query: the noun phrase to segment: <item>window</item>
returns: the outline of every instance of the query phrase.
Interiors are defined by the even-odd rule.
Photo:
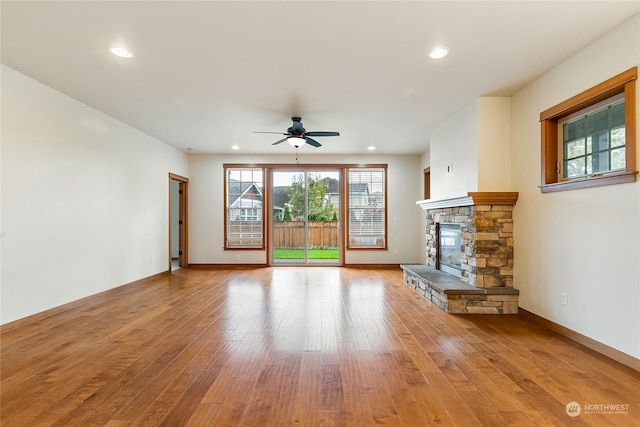
[[[623,170],[625,169],[625,134],[624,97],[618,95],[605,102],[605,106],[598,103],[595,107],[583,110],[560,121],[558,126],[559,138],[562,142],[561,165],[562,178],[563,180]]]
[[[545,111],[540,114],[542,142],[542,193],[636,181],[635,158],[636,113],[635,86],[637,68],[635,67]]]
[[[224,249],[263,249],[267,246],[265,228],[266,203],[264,197],[270,193],[265,188],[265,178],[272,169],[279,169],[280,165],[266,165],[224,164],[224,171]],[[330,165],[343,170],[346,178],[344,185],[346,195],[344,211],[346,227],[346,249],[387,250],[386,176],[387,172],[387,164],[374,165]],[[339,212],[340,201],[337,197],[337,193],[330,193],[325,195]],[[271,215],[278,220],[284,216],[274,208]]]
[[[264,249],[264,212],[263,208],[264,180],[264,173],[262,168],[241,168],[225,167],[225,249]]]
[[[347,228],[349,249],[387,249],[386,232],[386,167],[359,167],[355,168],[348,168],[347,173],[348,201],[348,217]]]

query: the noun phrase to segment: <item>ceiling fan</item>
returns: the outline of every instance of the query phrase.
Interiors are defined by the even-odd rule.
[[[253,132],[256,133],[266,133],[286,135],[284,136],[286,137],[273,143],[272,145],[276,145],[286,141],[296,149],[306,143],[315,147],[320,147],[321,144],[310,137],[340,136],[339,132],[331,131],[315,131],[307,132],[302,123],[300,117],[292,117],[292,126],[288,128],[286,133],[278,132]]]

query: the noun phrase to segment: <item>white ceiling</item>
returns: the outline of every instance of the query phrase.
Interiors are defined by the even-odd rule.
[[[233,143],[240,147],[239,153],[282,153],[294,150],[286,144],[270,145],[281,137],[252,131],[286,132],[292,115],[301,116],[308,131],[340,131],[340,137],[316,138],[324,145],[320,148],[305,146],[306,153],[333,154],[367,153],[366,146],[375,145],[377,154],[424,153],[430,133],[443,120],[477,96],[509,96],[639,11],[640,1],[498,1],[416,1],[406,2],[324,1],[272,2],[168,1],[108,2],[87,1],[1,2],[1,53],[2,63],[165,142],[184,150],[191,148],[200,153],[231,153]],[[451,54],[439,62],[428,58],[428,51],[437,44],[448,46]],[[113,45],[123,45],[134,51],[133,59],[121,59],[108,52]]]

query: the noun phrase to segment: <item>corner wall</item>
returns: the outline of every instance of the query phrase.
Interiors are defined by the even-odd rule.
[[[539,113],[640,63],[640,14],[615,29],[519,92],[512,99],[512,184],[520,195],[514,211],[514,231],[515,251],[514,286],[520,290],[520,307],[598,341],[636,358],[640,357],[640,182],[543,194],[540,190],[540,134]],[[568,306],[560,305],[560,292],[568,293]],[[640,114],[640,105],[635,109]]]
[[[436,199],[450,198],[478,191],[486,192],[511,191],[510,143],[511,99],[503,97],[479,97],[470,102],[444,122],[432,133],[430,153],[432,189],[431,198]]]
[[[2,140],[1,176],[2,194],[1,219],[1,306],[0,320],[2,324],[168,270],[169,250],[169,171],[188,177],[187,158],[184,153],[85,105],[3,65],[1,70]]]

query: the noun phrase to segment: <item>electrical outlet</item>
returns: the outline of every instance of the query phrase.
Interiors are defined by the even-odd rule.
[[[566,292],[562,292],[560,293],[561,301],[560,300],[562,306],[563,304],[564,306],[568,305],[568,296]]]

